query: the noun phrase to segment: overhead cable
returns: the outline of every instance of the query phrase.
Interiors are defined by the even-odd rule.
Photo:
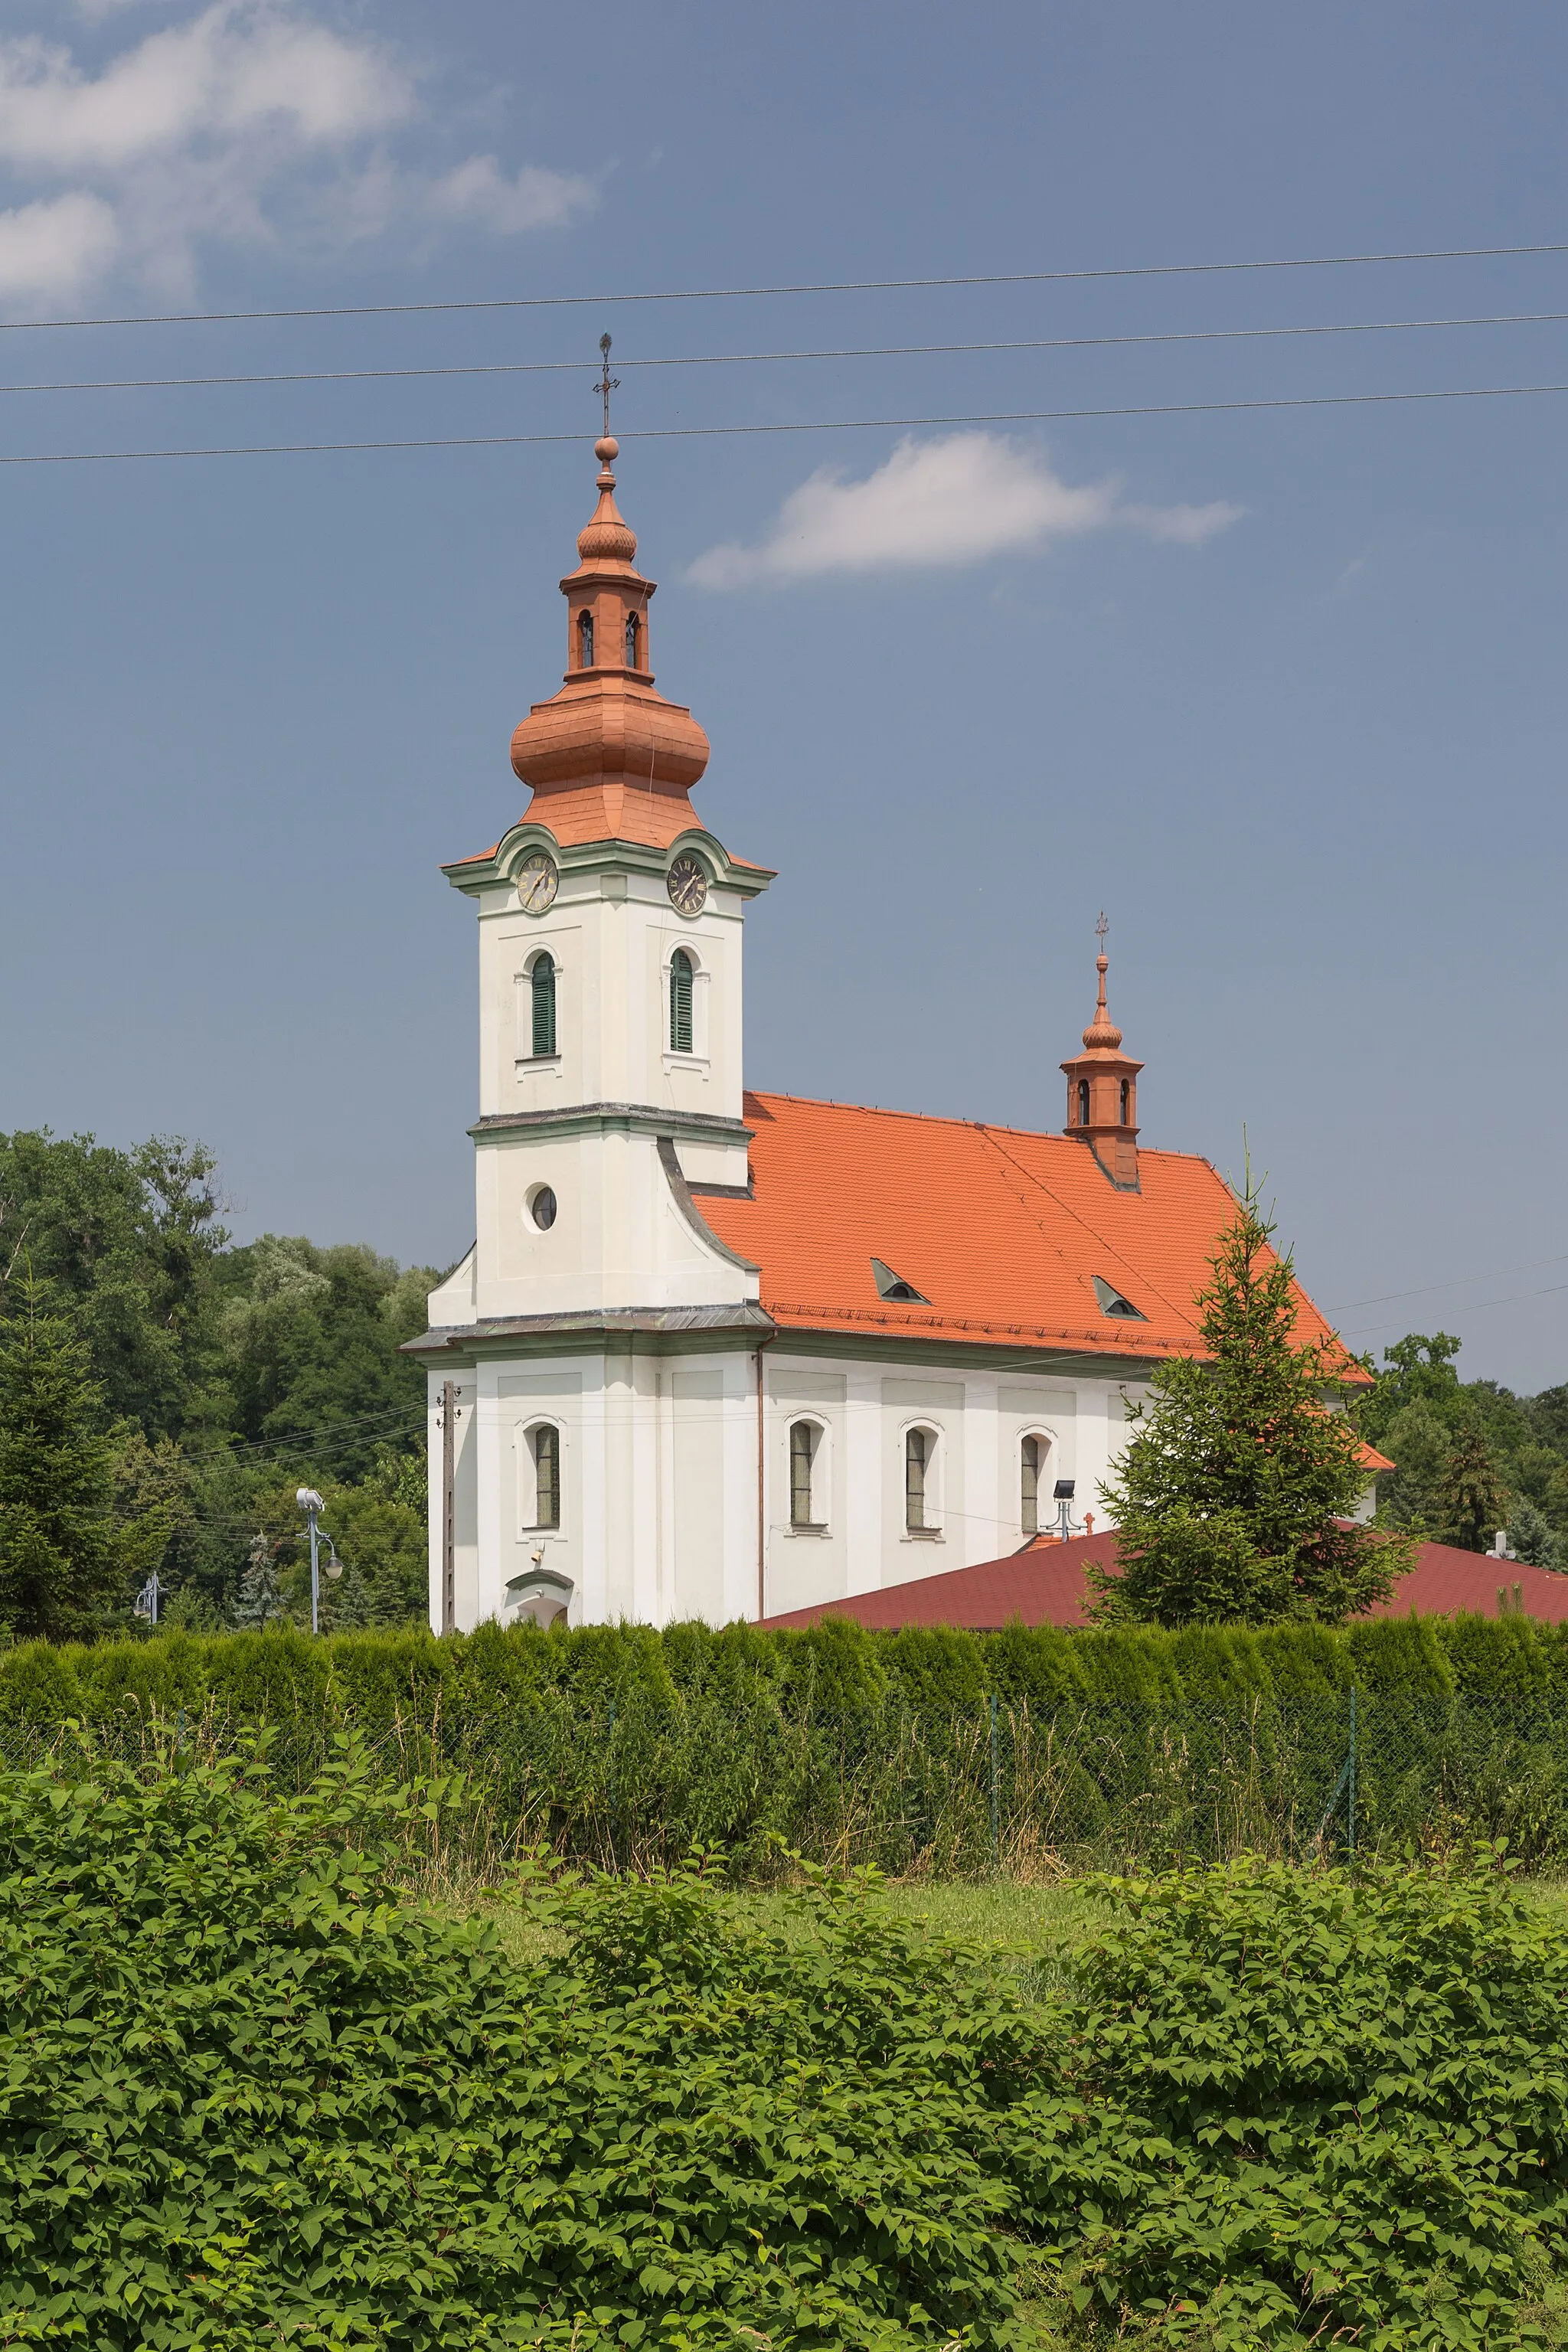
[[[933,427],[1332,408],[1537,396],[1568,393],[1568,383],[1067,408],[1039,410],[645,428],[618,431],[619,442],[805,434],[878,429],[908,430]],[[0,466],[60,465],[163,459],[524,446],[586,443],[584,431],[532,434],[428,436],[300,444],[240,445],[0,455]]]
[[[1354,1310],[1369,1305],[1405,1299],[1498,1279],[1520,1271],[1531,1270],[1536,1267],[1568,1263],[1568,1252],[1536,1260],[1518,1262],[1500,1269],[1493,1269],[1475,1276],[1454,1278],[1448,1281],[1390,1294],[1379,1294],[1355,1301],[1344,1303],[1327,1311],[1337,1314]]]
[[[1383,333],[1568,321],[1568,311],[1541,312],[1145,333],[645,357],[616,360],[618,368],[658,369],[931,356],[973,355]],[[142,379],[80,379],[0,383],[0,394],[374,382],[583,373],[588,362],[556,360],[410,367],[246,373]]]
[[[108,315],[101,317],[0,321],[0,331],[385,316],[777,298],[879,291],[903,291],[1311,269],[1479,258],[1521,257],[1568,253],[1568,242],[1542,242],[1520,245],[1062,269],[695,289],[472,299],[408,303],[336,305],[209,312]]]

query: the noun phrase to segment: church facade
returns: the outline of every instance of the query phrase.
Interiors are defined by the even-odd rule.
[[[476,907],[479,940],[479,1113],[475,1125],[476,1244],[429,1300],[429,1330],[412,1345],[429,1374],[432,1622],[757,1620],[994,1559],[1092,1513],[1152,1366],[1199,1348],[1194,1298],[1234,1201],[1208,1160],[1140,1144],[1138,1076],[1107,1008],[1103,951],[1095,1015],[1067,1061],[1065,1128],[1046,1133],[748,1091],[742,1066],[743,919],[773,875],[726,848],[692,805],[710,745],[689,711],[655,691],[647,580],[615,498],[615,441],[597,443],[599,502],[565,578],[569,663],[562,688],[516,729],[511,765],[532,796],[495,845],[443,869]],[[1327,1329],[1303,1295],[1302,1336]]]

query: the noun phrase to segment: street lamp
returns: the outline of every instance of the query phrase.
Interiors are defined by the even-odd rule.
[[[313,1488],[302,1487],[297,1490],[297,1503],[307,1517],[310,1549],[311,1633],[319,1633],[320,1566],[319,1549],[321,1540],[325,1539],[330,1556],[326,1570],[328,1576],[336,1580],[343,1572],[332,1538],[320,1524],[320,1515],[324,1507],[323,1497]]]

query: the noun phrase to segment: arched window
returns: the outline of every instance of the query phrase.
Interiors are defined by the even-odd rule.
[[[931,1463],[931,1436],[929,1432],[917,1428],[907,1432],[905,1443],[905,1478],[906,1531],[912,1533],[926,1532],[927,1477]]]
[[[625,656],[626,667],[637,669],[640,667],[638,656],[639,653],[640,625],[638,616],[634,612],[626,616],[625,634]]]
[[[542,1423],[531,1433],[530,1441],[535,1472],[535,1504],[534,1525],[540,1528],[558,1529],[561,1518],[560,1458],[560,1432],[552,1424]]]
[[[535,1057],[552,1055],[556,1053],[556,973],[552,958],[547,952],[539,954],[531,968],[531,1053]]]
[[[578,639],[579,667],[585,668],[593,667],[595,659],[594,622],[591,613],[584,611],[579,614],[577,626]]]
[[[1023,1437],[1021,1447],[1021,1530],[1030,1537],[1039,1532],[1038,1505],[1040,1475],[1044,1448],[1040,1439],[1033,1434]]]
[[[693,1050],[693,967],[691,958],[684,949],[677,949],[671,958],[669,971],[669,1051],[689,1055]]]
[[[1086,1128],[1089,1122],[1090,1089],[1089,1080],[1081,1079],[1078,1083],[1078,1123]]]
[[[805,1420],[792,1423],[789,1434],[790,1465],[790,1525],[796,1528],[816,1528],[825,1524],[815,1500],[815,1474],[821,1433],[816,1425]]]
[[[1131,1082],[1124,1077],[1121,1082],[1120,1096],[1120,1123],[1123,1126],[1130,1124],[1131,1093]]]

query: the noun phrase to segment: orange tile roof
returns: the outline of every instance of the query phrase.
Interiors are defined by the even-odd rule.
[[[769,1094],[746,1095],[754,1197],[721,1197],[695,1188],[701,1213],[723,1243],[762,1267],[762,1303],[782,1326],[1158,1360],[1202,1352],[1194,1297],[1211,1275],[1207,1261],[1237,1203],[1212,1164],[1192,1154],[1140,1150],[1141,1192],[1114,1190],[1086,1146],[1065,1136]],[[926,1304],[904,1304],[878,1296],[873,1256],[923,1295]],[[1142,1311],[1143,1321],[1107,1317],[1093,1286],[1096,1275]],[[1300,1337],[1331,1339],[1329,1325],[1298,1287]],[[1364,1378],[1346,1357],[1347,1379]]]

